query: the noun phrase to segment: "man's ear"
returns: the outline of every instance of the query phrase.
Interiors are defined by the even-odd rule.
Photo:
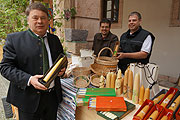
[[[142,23],[142,19],[139,19],[140,25]]]
[[[27,23],[29,26],[29,17],[27,16],[26,20],[27,18]]]

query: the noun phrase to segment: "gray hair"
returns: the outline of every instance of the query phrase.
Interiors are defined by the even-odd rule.
[[[48,17],[48,9],[40,2],[35,2],[31,4],[27,7],[25,12],[27,17],[28,17],[31,10],[39,10],[45,12],[47,15]]]
[[[129,19],[130,16],[137,15],[139,20],[143,19],[142,18],[140,13],[135,11],[133,12],[131,12],[128,17]]]

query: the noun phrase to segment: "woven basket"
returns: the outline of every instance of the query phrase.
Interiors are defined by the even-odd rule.
[[[77,67],[72,70],[72,75],[75,77],[81,75],[86,75],[87,76],[91,74],[90,68],[88,67]]]
[[[99,87],[99,84],[101,75],[95,74],[90,77],[91,83],[93,85],[97,87]]]
[[[118,60],[114,57],[112,57],[100,56],[101,52],[106,49],[110,50],[112,55],[113,55],[113,54],[112,50],[108,47],[103,47],[105,48],[102,48],[98,54],[98,57],[95,59],[95,63],[90,65],[90,69],[96,74],[106,76],[107,73],[111,71],[114,72],[116,72],[117,68]]]
[[[108,66],[104,65],[103,65],[95,63],[90,65],[90,69],[96,74],[106,76],[108,72],[112,72],[110,71],[115,72],[117,68],[115,67],[117,66],[112,66],[106,65]]]
[[[113,57],[113,52],[111,49],[112,48],[107,47],[103,47],[105,48],[102,48],[98,54],[98,56],[95,60],[96,63],[99,64],[105,65],[109,65],[114,66],[112,65],[117,66],[118,62],[118,59],[115,57]],[[111,52],[112,56],[112,57],[102,56],[100,56],[102,52],[102,51],[106,50],[107,49]]]
[[[88,76],[82,75],[75,77],[74,82],[74,86],[78,88],[83,88],[87,87],[90,83],[90,78],[89,80]]]

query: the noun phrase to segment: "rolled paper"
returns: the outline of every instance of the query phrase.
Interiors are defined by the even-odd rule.
[[[169,103],[173,96],[173,94],[169,94],[163,101],[161,104],[161,106],[166,107],[167,104]]]
[[[121,76],[121,69],[119,69],[117,75],[117,80],[119,78],[120,80]]]
[[[165,95],[166,94],[162,94],[160,95],[156,98],[154,98],[153,102],[154,100],[154,104],[157,104],[159,101],[160,103],[160,101]]]
[[[129,94],[127,96],[129,100],[132,100],[133,88],[133,72],[130,70],[129,69],[128,82],[127,94]]]
[[[106,88],[110,88],[111,86],[110,87],[111,81],[111,73],[109,71],[106,77]]]
[[[136,73],[134,80],[133,92],[133,96],[132,101],[137,104],[138,104],[139,96],[140,80],[140,74],[138,73]]]
[[[104,83],[105,85],[104,81],[105,83],[104,76],[102,74],[100,77],[100,80],[99,84],[100,88],[104,88]]]
[[[55,71],[58,67],[63,59],[63,56],[52,68],[44,78],[43,81],[47,82],[54,73]]]
[[[145,89],[144,98],[144,102],[145,100],[150,98],[150,92],[149,88],[147,88]]]
[[[149,105],[144,106],[143,108],[136,116],[140,118],[140,119],[144,119],[143,118],[148,111],[149,109]]]
[[[180,102],[180,94],[174,101],[169,108],[170,109],[174,111],[175,111],[178,106],[179,106]]]
[[[147,120],[156,120],[158,116],[159,113],[156,109],[150,116]]]
[[[121,85],[120,83],[120,94],[124,93],[123,92],[124,79],[125,78],[121,78],[120,81]]]
[[[144,95],[145,89],[143,85],[142,85],[140,89],[139,102],[140,105],[142,105],[144,101]]]
[[[117,78],[115,84],[116,95],[121,95],[120,90],[121,92],[121,79],[119,78]]]
[[[127,91],[128,81],[128,77],[129,69],[128,69],[125,71],[124,80],[123,93],[124,97],[128,98],[127,97]]]
[[[168,117],[166,116],[164,116],[160,119],[163,120],[168,120]]]
[[[115,83],[116,77],[116,73],[112,72],[111,75],[111,88],[115,88]]]

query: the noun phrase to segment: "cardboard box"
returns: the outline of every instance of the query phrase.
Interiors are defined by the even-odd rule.
[[[88,106],[88,104],[89,98],[77,98],[76,96],[75,101],[76,106]]]
[[[92,97],[89,99],[88,108],[92,109],[96,109],[96,111],[127,111],[127,107],[123,97],[110,97],[98,96],[95,98]]]
[[[106,119],[107,120],[119,120],[125,117],[126,116],[136,108],[136,105],[133,104],[127,101],[125,101],[127,107],[127,111],[115,112],[117,111],[108,111],[110,112],[104,111],[106,112],[102,111],[98,111],[97,114],[102,117]]]
[[[75,64],[80,67],[90,67],[90,65],[94,63],[94,58],[92,57],[82,57],[74,55],[72,55],[72,64]]]
[[[77,93],[76,96],[79,98],[86,98],[100,96],[116,96],[115,88],[80,88]]]

